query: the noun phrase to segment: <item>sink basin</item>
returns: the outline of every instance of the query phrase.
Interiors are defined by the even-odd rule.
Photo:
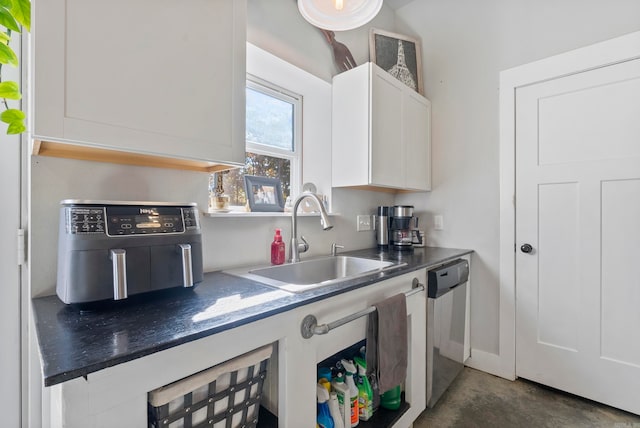
[[[353,279],[376,274],[399,268],[407,264],[345,256],[334,256],[302,261],[297,263],[251,269],[228,271],[227,273],[243,277],[288,291],[297,293],[324,286],[333,285]]]

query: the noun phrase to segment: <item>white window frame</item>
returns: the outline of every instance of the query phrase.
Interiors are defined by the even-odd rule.
[[[245,141],[245,152],[248,152],[280,158],[288,159],[290,162],[290,195],[299,195],[302,182],[302,110],[303,98],[302,96],[251,74],[247,74],[246,86],[251,89],[261,92],[273,97],[292,104],[294,109],[293,128],[293,151],[275,148],[254,142]]]

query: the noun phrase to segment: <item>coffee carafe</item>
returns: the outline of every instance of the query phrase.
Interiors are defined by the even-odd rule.
[[[390,207],[389,236],[389,245],[391,249],[401,251],[408,251],[413,249],[413,242],[412,224],[414,207],[409,205],[398,205]]]

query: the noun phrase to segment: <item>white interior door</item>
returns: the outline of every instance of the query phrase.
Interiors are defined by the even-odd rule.
[[[516,375],[623,409],[640,414],[640,260],[637,248],[640,241],[640,59],[635,59],[518,88],[516,92],[516,319]],[[526,254],[520,246],[531,245],[531,251]]]

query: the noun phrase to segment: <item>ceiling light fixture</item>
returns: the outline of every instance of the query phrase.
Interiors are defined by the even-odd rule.
[[[379,12],[383,4],[383,0],[298,0],[298,7],[301,14],[307,21],[318,28],[335,31],[344,31],[353,29],[361,26],[372,20]]]

